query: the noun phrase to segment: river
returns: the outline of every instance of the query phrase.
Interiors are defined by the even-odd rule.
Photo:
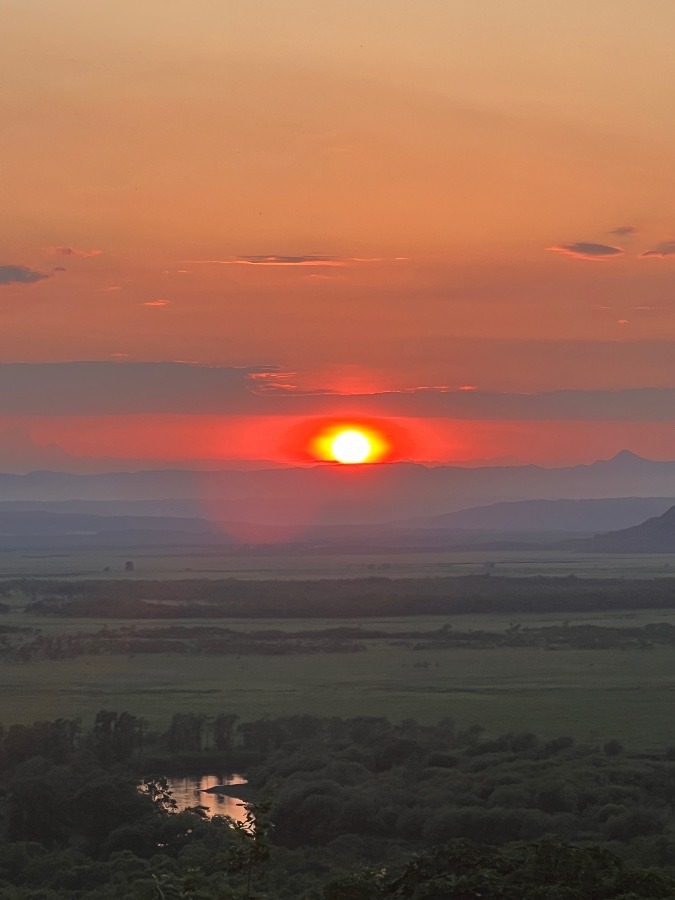
[[[237,821],[244,822],[245,812],[240,799],[221,794],[206,792],[210,788],[220,785],[232,786],[246,784],[246,778],[238,774],[209,774],[199,776],[179,777],[167,778],[168,787],[177,806],[177,812],[198,805],[205,807],[209,818],[216,815],[229,816]]]

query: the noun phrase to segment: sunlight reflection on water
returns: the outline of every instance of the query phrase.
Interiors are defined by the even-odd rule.
[[[238,774],[208,774],[208,775],[174,778],[167,778],[168,786],[176,803],[178,812],[190,807],[198,805],[205,807],[209,818],[216,815],[229,816],[240,822],[244,822],[245,812],[241,799],[219,794],[204,792],[208,789],[218,785],[238,785],[247,783],[246,778]]]

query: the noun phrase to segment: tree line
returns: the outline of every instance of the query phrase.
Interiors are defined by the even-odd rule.
[[[359,625],[297,631],[274,629],[247,631],[226,628],[211,624],[207,626],[192,625],[148,626],[125,625],[118,628],[105,627],[96,631],[41,633],[39,628],[11,628],[4,635],[0,628],[0,656],[25,662],[44,659],[66,659],[86,655],[112,654],[133,656],[137,654],[273,655],[363,652],[378,644],[384,644],[401,650],[426,651],[473,649],[533,648],[551,650],[648,650],[658,646],[675,647],[675,626],[668,623],[650,623],[641,627],[564,623],[529,628],[515,621],[505,630],[457,629],[450,622],[436,629],[390,630],[366,628]]]
[[[675,609],[675,577],[653,579],[553,577],[546,576],[512,577],[487,573],[479,575],[393,579],[382,577],[296,581],[277,580],[197,579],[155,581],[130,578],[73,581],[29,578],[4,580],[0,584],[0,594],[8,598],[23,598],[27,612],[36,615],[125,618],[266,617],[362,617],[392,615],[436,615],[470,613],[582,612],[621,609]]]
[[[367,900],[378,897],[473,898],[650,898],[675,896],[675,747],[648,754],[629,753],[617,740],[577,744],[568,736],[546,741],[529,732],[490,736],[477,726],[459,730],[449,717],[429,727],[410,720],[395,724],[378,717],[335,718],[304,715],[246,722],[227,712],[209,719],[196,713],[175,713],[164,730],[151,729],[141,717],[102,709],[89,729],[71,718],[0,728],[0,895],[8,900],[92,898],[301,898],[305,900]],[[200,807],[177,813],[165,777],[173,771],[196,772],[217,764],[246,771],[250,782],[249,829],[220,816],[208,820]]]

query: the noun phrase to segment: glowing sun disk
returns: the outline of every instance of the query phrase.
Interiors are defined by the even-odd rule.
[[[404,435],[391,423],[385,420],[371,419],[362,421],[351,419],[333,419],[326,417],[321,419],[309,420],[291,436],[289,447],[293,447],[293,440],[298,451],[306,453],[309,459],[347,465],[374,464],[388,462],[401,455],[405,446]]]
[[[370,440],[363,432],[353,429],[350,429],[339,432],[333,439],[331,443],[331,450],[333,458],[338,462],[345,464],[356,464],[365,462],[371,456],[373,448]]]

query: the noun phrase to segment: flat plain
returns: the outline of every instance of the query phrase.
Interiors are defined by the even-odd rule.
[[[212,715],[231,711],[244,719],[304,713],[383,716],[432,722],[449,716],[462,728],[479,723],[492,734],[528,730],[547,736],[569,734],[579,740],[617,738],[636,748],[675,746],[672,706],[675,699],[675,652],[667,646],[646,650],[550,650],[530,648],[443,649],[418,651],[365,640],[365,652],[282,655],[188,655],[172,654],[102,655],[23,662],[0,657],[0,721],[5,725],[61,716],[80,717],[88,723],[101,708],[138,713],[156,726],[166,725],[172,713],[188,711]],[[675,560],[667,555],[608,556],[539,551],[465,552],[344,555],[322,552],[283,554],[260,550],[232,555],[206,552],[184,555],[125,552],[52,555],[0,553],[0,578],[22,577],[168,579],[200,578],[287,579],[354,578],[376,575],[394,578],[491,573],[509,576],[542,575],[653,578],[673,575]],[[642,626],[651,622],[675,622],[675,609],[574,614],[525,614],[398,617],[358,620],[362,626],[392,632],[437,629],[450,622],[457,629],[503,630],[517,621],[523,628],[570,622],[617,626]],[[37,626],[43,634],[98,630],[104,627],[176,625],[175,620],[66,619],[28,616],[18,608],[0,619],[0,624]],[[346,619],[210,619],[181,619],[180,625],[216,626],[249,631],[272,629],[295,631],[356,625]],[[134,573],[125,572],[125,561],[134,561]]]
[[[411,718],[430,723],[448,716],[463,728],[480,723],[490,734],[531,731],[550,737],[568,734],[579,740],[605,740],[616,737],[632,748],[675,746],[672,706],[675,695],[675,652],[667,646],[646,650],[550,650],[531,648],[486,648],[419,650],[366,640],[364,652],[267,655],[100,654],[60,660],[0,661],[0,722],[6,724],[65,716],[90,721],[99,709],[125,710],[145,717],[154,726],[165,726],[174,712],[235,713],[245,720],[294,714],[386,716],[395,721]],[[523,628],[562,623],[562,615],[411,617],[360,620],[363,628],[389,631],[434,630],[451,621],[454,628],[500,630],[517,621]],[[43,633],[92,630],[129,624],[138,627],[176,625],[176,621],[40,619],[17,611],[3,617],[2,623],[38,626]],[[273,629],[295,631],[356,625],[352,620],[316,619],[180,620],[180,625],[206,627],[210,624],[250,631]],[[675,624],[675,610],[579,614],[570,623],[635,626],[664,621]]]
[[[463,550],[459,551],[338,553],[319,549],[277,550],[273,547],[260,546],[247,552],[226,553],[206,548],[188,553],[134,548],[56,553],[39,552],[25,553],[0,551],[0,578],[33,577],[80,579],[135,578],[158,579],[209,578],[220,579],[230,577],[257,580],[341,578],[361,578],[373,575],[400,578],[479,574],[488,570],[495,574],[517,577],[532,575],[595,577],[665,577],[675,575],[675,556],[667,554],[587,554],[553,550],[496,551],[488,550]],[[134,562],[134,571],[131,575],[125,568],[126,561]]]

